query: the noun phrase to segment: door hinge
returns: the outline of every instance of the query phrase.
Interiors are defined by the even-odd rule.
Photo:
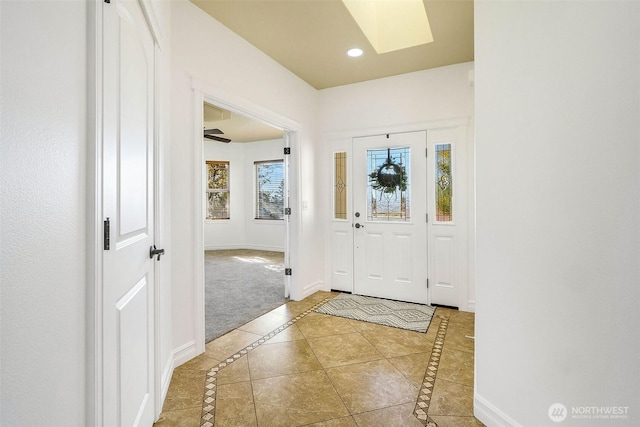
[[[425,148],[425,157],[428,157],[428,148]]]
[[[284,153],[285,155],[289,155],[291,151],[291,148],[289,147],[284,147]]]
[[[287,276],[291,276],[292,274],[292,269],[290,268],[285,268],[285,275]]]
[[[426,215],[426,221],[428,224],[428,212]]]
[[[108,216],[104,222],[103,231],[103,249],[106,250],[110,250],[110,218],[109,220]]]
[[[427,289],[429,289],[429,279],[428,278],[426,279]]]
[[[291,215],[292,211],[290,207],[286,207],[288,208],[284,208],[284,214],[287,215]]]

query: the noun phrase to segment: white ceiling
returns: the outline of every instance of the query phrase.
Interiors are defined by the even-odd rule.
[[[315,88],[322,89],[465,62],[474,61],[473,18],[473,0],[423,0],[434,41],[430,43],[385,53],[377,54],[341,0],[189,0],[197,6]],[[225,132],[224,136],[238,142],[280,138],[282,134],[265,125],[233,114],[232,118],[214,123],[205,123],[206,128],[218,128]],[[364,50],[364,55],[358,58],[349,58],[345,52],[354,46]],[[398,32],[404,28],[399,23]]]

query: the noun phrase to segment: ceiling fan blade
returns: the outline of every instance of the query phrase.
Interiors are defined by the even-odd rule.
[[[221,131],[222,130],[215,128],[217,129],[205,129],[204,131],[204,135],[220,135],[225,133]]]
[[[214,135],[206,135],[205,133],[204,138],[217,141],[226,143],[230,143],[231,141],[230,139],[216,136]]]

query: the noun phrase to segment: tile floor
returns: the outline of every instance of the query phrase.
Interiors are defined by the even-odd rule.
[[[438,308],[426,334],[414,332],[316,313],[311,310],[337,293],[319,292],[301,301],[288,303],[207,344],[204,354],[175,369],[161,416],[155,427],[264,426],[440,426],[483,426],[473,415],[473,389],[474,343],[474,314]]]

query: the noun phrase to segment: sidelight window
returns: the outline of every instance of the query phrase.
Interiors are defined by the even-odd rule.
[[[436,221],[441,222],[452,222],[453,213],[452,198],[452,143],[446,143],[444,144],[436,144],[435,148],[436,154],[435,158],[436,166],[435,188],[436,194]]]
[[[347,154],[346,152],[336,152],[334,155],[334,219],[347,219]]]

